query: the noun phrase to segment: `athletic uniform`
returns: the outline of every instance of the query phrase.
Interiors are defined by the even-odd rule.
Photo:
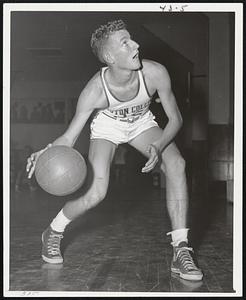
[[[98,111],[91,124],[91,139],[103,139],[108,140],[117,145],[123,143],[127,143],[143,132],[150,128],[158,125],[155,119],[155,117],[149,109],[151,101],[151,97],[148,93],[143,76],[142,71],[138,69],[138,78],[139,86],[137,95],[132,100],[126,101],[122,101],[114,97],[110,91],[105,80],[105,72],[108,67],[103,67],[100,74],[103,86],[108,102],[108,108]]]

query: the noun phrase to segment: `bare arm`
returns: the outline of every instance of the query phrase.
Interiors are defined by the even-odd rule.
[[[53,145],[64,145],[68,146],[73,147],[86,122],[92,113],[95,108],[95,102],[96,96],[94,91],[89,90],[85,89],[86,90],[83,90],[79,97],[75,114],[72,120],[67,129],[62,136],[58,137],[52,144]]]
[[[147,150],[151,154],[149,159],[142,170],[142,172],[148,172],[152,170],[158,161],[158,156],[168,145],[174,138],[181,127],[183,122],[182,117],[177,105],[176,100],[171,88],[171,83],[169,75],[165,67],[157,63],[153,62],[153,64],[150,70],[150,81],[155,90],[157,91],[160,98],[160,101],[166,114],[168,118],[168,122],[166,126],[163,131],[161,138],[150,145]]]
[[[163,151],[174,138],[180,129],[183,123],[182,117],[176,102],[176,100],[171,88],[171,83],[169,75],[166,69],[162,65],[158,65],[156,76],[158,76],[159,80],[156,80],[157,91],[160,98],[161,103],[166,114],[168,118],[168,122],[166,126],[163,131],[163,133],[160,139],[154,143],[158,150]]]
[[[28,158],[27,162],[26,171],[29,172],[28,176],[30,179],[33,174],[38,157],[49,147],[57,145],[64,145],[68,146],[73,147],[85,124],[88,119],[94,110],[94,109],[99,108],[104,106],[104,100],[101,94],[101,90],[97,80],[93,77],[81,93],[79,97],[75,114],[70,124],[64,134],[59,137],[51,144],[50,144],[45,148],[39,151],[34,153]]]

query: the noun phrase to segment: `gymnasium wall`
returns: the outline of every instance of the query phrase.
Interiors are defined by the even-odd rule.
[[[209,71],[208,67],[209,53],[209,33],[208,29],[209,23],[209,18],[203,14],[195,14],[190,13],[181,15],[177,18],[174,18],[170,15],[166,15],[162,22],[166,26],[160,26],[156,21],[146,24],[146,27],[155,35],[168,44],[174,49],[190,60],[193,64],[193,70],[191,76],[191,87],[192,95],[191,93],[192,116],[192,140],[196,141],[207,139],[208,100],[209,97],[208,92],[208,81]]]
[[[230,110],[231,104],[229,103],[234,101],[232,92],[233,86],[233,80],[230,76],[234,74],[230,60],[234,59],[231,46],[231,42],[230,36],[231,32],[230,27],[230,13],[209,13],[209,55],[210,53],[209,62],[209,124],[229,124],[230,116]]]
[[[233,184],[234,176],[233,172],[234,166],[234,14],[230,13],[209,13],[209,19],[210,23],[209,30],[209,51],[210,55],[209,64],[209,107],[208,140],[209,155],[208,160],[208,167],[210,178],[213,182],[217,182],[217,185],[225,185],[226,197],[228,201],[233,202]]]

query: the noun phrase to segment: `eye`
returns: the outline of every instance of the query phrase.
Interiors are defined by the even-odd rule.
[[[126,40],[124,41],[123,42],[122,44],[124,45],[124,46],[128,44],[128,41]]]

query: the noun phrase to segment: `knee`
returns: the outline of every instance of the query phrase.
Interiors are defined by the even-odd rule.
[[[167,161],[163,161],[161,167],[163,172],[166,173],[167,176],[178,176],[184,173],[185,172],[186,164],[185,160],[184,159],[180,154],[177,154],[173,156],[172,159],[168,159]]]
[[[84,207],[87,209],[89,209],[97,205],[98,204],[105,198],[107,191],[107,190],[102,188],[100,189],[94,189],[83,199],[82,199]]]

